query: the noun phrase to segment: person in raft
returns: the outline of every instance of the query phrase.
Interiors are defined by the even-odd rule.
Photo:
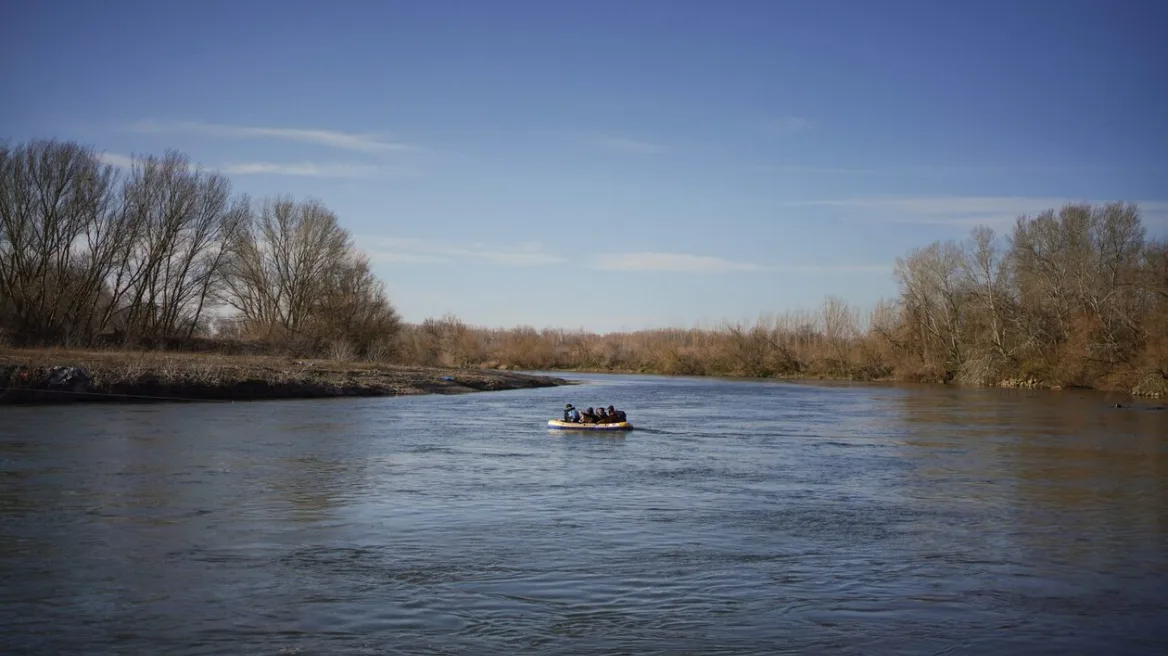
[[[607,410],[603,407],[594,410],[591,406],[582,412],[578,410],[569,402],[565,407],[562,421],[574,423],[600,424],[611,423],[621,423],[627,421],[626,413],[620,410],[616,410],[613,405],[608,406]]]
[[[607,415],[611,423],[621,423],[627,421],[627,416],[625,412],[620,410],[616,410],[612,404],[607,409]]]
[[[621,423],[626,421],[626,416],[624,412],[617,410],[611,405],[606,409],[602,407],[598,409],[598,423],[604,424],[617,423]]]

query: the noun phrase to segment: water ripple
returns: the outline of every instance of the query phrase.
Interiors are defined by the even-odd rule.
[[[1168,521],[1168,413],[1119,413],[1075,395],[1024,395],[981,390],[799,385],[653,377],[585,376],[589,383],[571,393],[618,402],[639,429],[619,436],[547,432],[546,421],[564,401],[563,388],[460,396],[172,406],[77,406],[65,414],[36,407],[7,410],[0,452],[0,646],[5,652],[264,653],[278,654],[887,653],[1163,653],[1168,647]]]

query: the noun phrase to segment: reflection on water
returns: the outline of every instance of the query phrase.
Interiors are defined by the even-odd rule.
[[[581,387],[444,397],[198,405],[5,409],[0,433],[0,646],[5,652],[494,653],[1163,653],[1168,644],[1168,497],[1168,411],[1124,408],[1097,394],[845,385],[806,385],[652,377],[585,376]],[[617,403],[643,431],[614,435],[547,431],[544,424],[569,399],[577,405]]]
[[[1001,511],[1011,513],[1012,522],[1028,528],[1018,534],[1036,554],[1060,554],[1085,566],[1083,559],[1097,560],[1100,568],[1124,568],[1133,556],[1162,559],[1167,551],[1151,542],[1149,553],[1132,554],[1125,546],[1132,536],[1165,534],[1168,515],[1168,419],[1164,412],[1143,407],[1113,408],[1094,393],[1068,392],[1057,394],[996,390],[940,390],[930,394],[902,394],[900,420],[905,432],[904,444],[916,447],[914,456],[930,462],[920,470],[936,488],[940,478],[947,493],[970,500],[1001,501]],[[1082,525],[1082,534],[1071,539],[1062,528],[1069,515]]]

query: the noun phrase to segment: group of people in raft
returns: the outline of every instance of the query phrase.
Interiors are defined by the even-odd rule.
[[[616,409],[611,404],[606,408],[600,407],[595,410],[590,407],[580,413],[572,404],[567,403],[564,410],[563,421],[572,423],[599,424],[619,423],[627,421],[626,412]]]

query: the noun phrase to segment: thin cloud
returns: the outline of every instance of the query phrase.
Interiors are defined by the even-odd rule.
[[[418,253],[404,252],[391,250],[385,251],[376,250],[368,254],[371,260],[378,263],[395,264],[432,264],[447,263],[452,260],[448,257]]]
[[[310,162],[283,164],[267,162],[252,162],[225,165],[221,170],[225,173],[235,175],[275,175],[332,178],[361,178],[374,176],[382,171],[379,167],[366,165],[340,164],[318,164]]]
[[[792,265],[773,267],[774,271],[801,273],[830,274],[867,273],[890,273],[894,267],[890,264],[881,264],[877,265]]]
[[[358,244],[374,262],[389,264],[436,264],[459,263],[483,263],[504,266],[530,267],[557,264],[565,262],[564,258],[546,251],[543,245],[535,241],[505,246],[479,242],[463,243],[421,239],[367,235],[357,238]]]
[[[130,169],[133,167],[134,159],[127,155],[115,153],[100,153],[97,158],[104,164],[123,169]]]
[[[926,197],[878,197],[788,202],[789,207],[836,207],[863,214],[876,220],[898,223],[946,225],[968,227],[983,225],[999,228],[1010,227],[1019,216],[1036,214],[1051,209],[1057,210],[1068,203],[1084,203],[1103,204],[1111,201],[1054,197],[964,196],[930,196]],[[1146,218],[1163,219],[1168,213],[1168,201],[1135,201]]]
[[[695,273],[744,272],[775,272],[829,274],[852,273],[885,273],[891,271],[892,266],[888,264],[872,265],[792,265],[766,266],[755,263],[735,261],[719,257],[689,254],[642,252],[595,255],[592,261],[592,268],[613,271],[666,271]]]
[[[405,171],[391,170],[376,166],[349,164],[319,164],[308,162],[281,164],[269,162],[230,163],[219,168],[220,172],[230,175],[275,175],[332,178],[359,178],[370,177],[381,174],[393,174],[404,175]],[[102,163],[123,169],[132,169],[136,158],[118,153],[102,153],[97,156]]]
[[[619,136],[600,134],[592,136],[589,142],[595,147],[614,152],[633,154],[655,154],[662,153],[666,150],[663,146],[645,141]]]
[[[416,147],[403,143],[386,140],[383,135],[372,133],[352,133],[322,129],[309,129],[257,126],[247,126],[190,122],[163,123],[152,121],[143,121],[133,126],[133,130],[140,132],[159,133],[177,133],[184,132],[224,138],[245,139],[273,139],[309,143],[339,149],[374,153],[395,152],[416,150]]]
[[[752,263],[731,261],[719,257],[687,254],[643,252],[639,253],[625,253],[603,254],[595,256],[592,266],[597,269],[615,271],[665,271],[703,273],[734,271],[763,271],[768,268]]]

